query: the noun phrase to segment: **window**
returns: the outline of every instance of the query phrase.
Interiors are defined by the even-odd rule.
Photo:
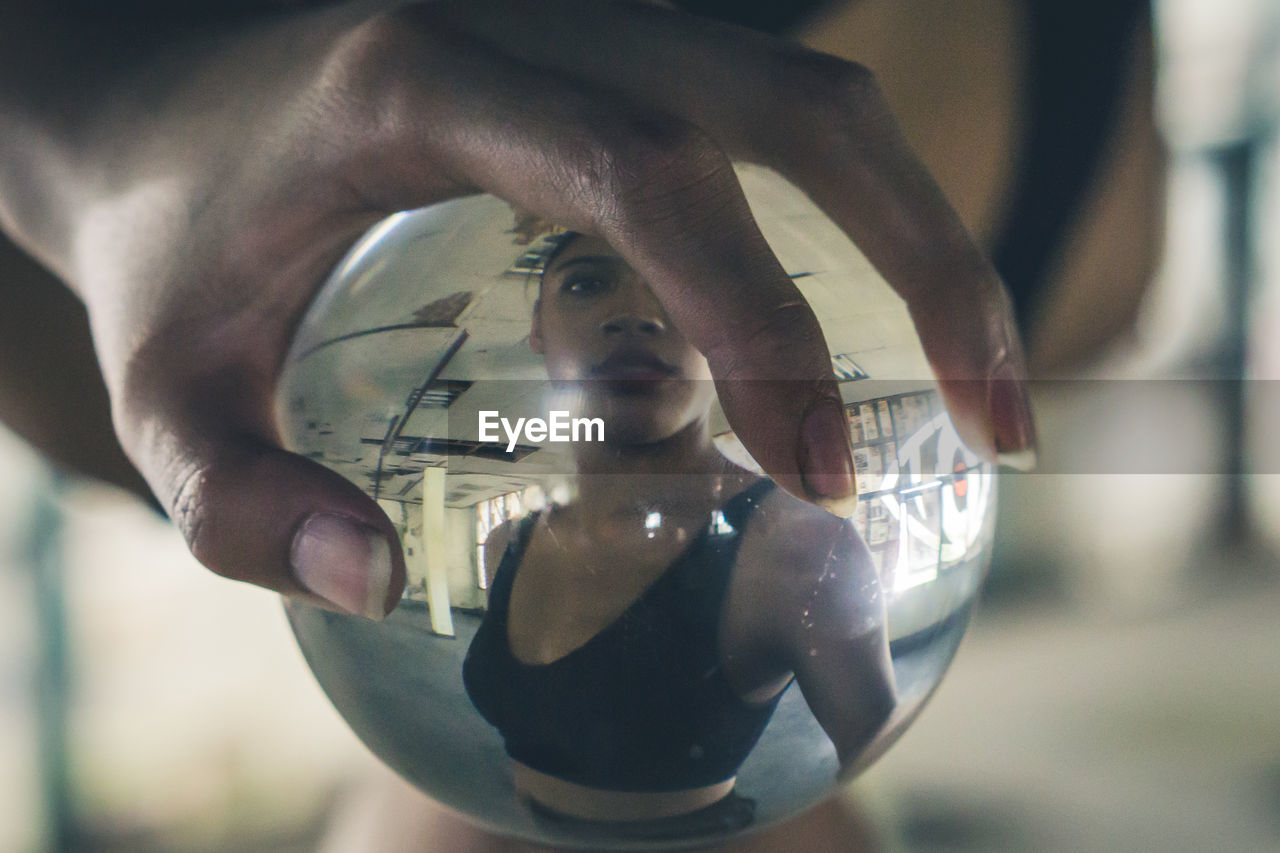
[[[488,589],[488,580],[485,570],[485,543],[492,531],[507,520],[518,518],[525,514],[527,501],[525,492],[511,492],[477,503],[476,508],[476,566],[478,586],[482,589]]]

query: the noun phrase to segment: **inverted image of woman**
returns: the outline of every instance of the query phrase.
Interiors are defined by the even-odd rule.
[[[615,822],[708,819],[730,828],[750,821],[749,792],[735,793],[736,775],[793,680],[833,743],[844,771],[864,762],[896,706],[881,587],[869,553],[850,522],[796,498],[719,453],[710,433],[715,391],[706,360],[673,325],[647,284],[601,239],[569,233],[558,238],[544,265],[528,340],[544,360],[553,388],[574,400],[575,415],[602,418],[605,440],[572,444],[577,489],[572,500],[497,526],[484,545],[485,569],[490,581],[489,608],[464,662],[464,681],[475,707],[502,735],[518,790],[542,813],[572,819]]]

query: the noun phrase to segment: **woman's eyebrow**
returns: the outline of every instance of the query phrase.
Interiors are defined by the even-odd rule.
[[[621,261],[617,257],[609,255],[588,255],[575,257],[562,261],[557,261],[553,266],[551,271],[559,271],[572,266],[580,264],[587,264],[607,262],[608,263],[617,263]]]

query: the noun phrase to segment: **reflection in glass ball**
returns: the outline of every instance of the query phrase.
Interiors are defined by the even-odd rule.
[[[549,227],[489,196],[461,199],[388,218],[362,239],[331,277],[302,323],[280,380],[277,416],[288,446],[344,474],[378,500],[402,534],[410,581],[398,609],[381,625],[290,602],[289,617],[311,668],[339,710],[375,753],[426,792],[497,833],[570,848],[671,849],[755,831],[794,815],[831,792],[839,773],[857,771],[893,742],[939,681],[954,653],[986,567],[992,535],[994,472],[961,444],[943,410],[905,307],[847,240],[803,195],[768,170],[743,166],[739,173],[763,232],[823,324],[850,425],[860,494],[852,519],[841,519],[793,497],[763,476],[720,412],[705,360],[672,325],[646,284],[602,240]]]

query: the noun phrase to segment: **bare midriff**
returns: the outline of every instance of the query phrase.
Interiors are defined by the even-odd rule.
[[[582,785],[543,773],[514,760],[512,764],[516,789],[539,804],[562,814],[587,820],[608,821],[634,821],[651,820],[688,814],[718,802],[730,793],[736,781],[736,776],[711,785],[673,791],[649,792],[636,792],[605,790]]]

